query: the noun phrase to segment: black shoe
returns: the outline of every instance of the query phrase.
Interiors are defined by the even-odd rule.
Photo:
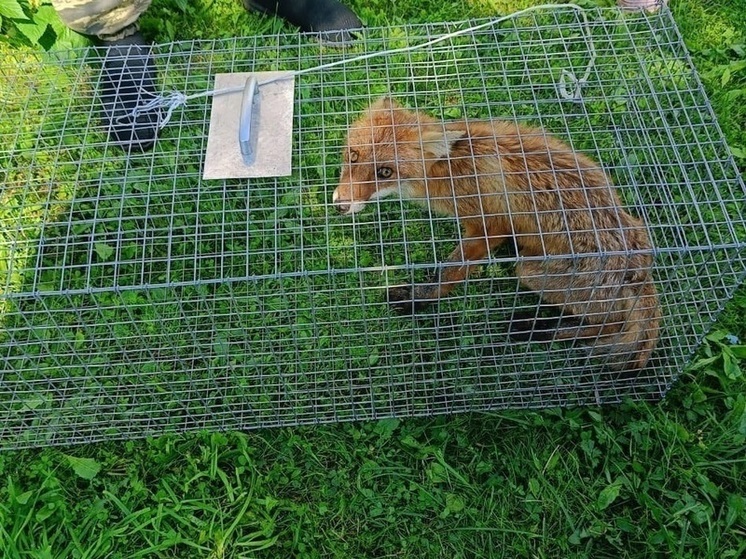
[[[299,27],[302,31],[319,33],[324,40],[336,43],[345,43],[354,40],[354,34],[350,31],[364,27],[362,22],[351,10],[336,0],[244,0],[244,5],[247,9],[281,17],[290,23]]]
[[[152,147],[156,139],[159,121],[161,116],[159,110],[148,111],[133,117],[129,114],[138,106],[149,101],[157,94],[155,88],[155,64],[149,46],[138,33],[123,39],[104,43],[105,50],[102,59],[101,91],[100,95],[103,106],[103,122],[111,141],[126,151],[146,151]]]

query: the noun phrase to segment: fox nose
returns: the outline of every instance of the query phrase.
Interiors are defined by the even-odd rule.
[[[345,214],[349,212],[351,208],[351,202],[346,200],[340,200],[340,198],[338,190],[335,190],[333,194],[333,201],[339,213]]]

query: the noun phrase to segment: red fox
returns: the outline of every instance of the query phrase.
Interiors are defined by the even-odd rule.
[[[504,121],[439,121],[423,113],[407,110],[388,97],[375,102],[350,128],[344,150],[340,182],[333,194],[333,202],[343,215],[361,211],[369,200],[393,194],[421,203],[437,213],[455,216],[463,230],[462,240],[441,268],[437,280],[424,284],[388,288],[388,301],[397,311],[414,312],[448,294],[460,282],[466,279],[475,262],[486,258],[497,246],[512,238],[519,257],[515,272],[523,285],[559,310],[560,318],[552,322],[551,339],[580,341],[591,346],[593,355],[606,355],[612,368],[635,372],[645,367],[658,341],[661,312],[652,276],[652,247],[644,224],[624,210],[609,178],[594,161],[541,130]],[[547,318],[520,321],[510,326],[513,338],[537,340],[537,327],[548,324]]]

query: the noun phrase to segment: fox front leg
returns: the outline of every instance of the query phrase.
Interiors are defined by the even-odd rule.
[[[422,284],[389,287],[387,295],[389,305],[397,312],[401,314],[412,314],[424,310],[434,302],[450,293],[457,284],[461,282],[467,277],[469,265],[465,263],[459,266],[445,266],[437,276],[435,280]]]
[[[484,259],[505,238],[497,235],[485,234],[484,229],[480,223],[473,226],[466,225],[464,240],[448,257],[441,268],[436,280],[431,282],[409,286],[397,286],[389,288],[387,295],[389,305],[397,312],[403,314],[412,314],[426,308],[432,303],[449,294],[455,287],[466,279],[474,266],[471,262]]]

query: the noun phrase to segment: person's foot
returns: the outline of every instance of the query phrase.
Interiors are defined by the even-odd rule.
[[[152,147],[156,139],[160,115],[158,110],[148,111],[135,116],[131,114],[137,106],[147,102],[155,95],[155,65],[149,46],[138,33],[126,38],[104,43],[103,48],[100,98],[103,106],[103,122],[111,142],[127,151],[146,151]]]
[[[668,0],[618,0],[617,3],[621,9],[632,10],[645,10],[649,12],[654,12],[659,10],[663,6],[667,4]]]
[[[336,0],[244,0],[244,5],[247,10],[260,12],[281,17],[290,23],[299,27],[302,31],[319,33],[324,40],[336,43],[344,43],[352,41],[354,37],[352,31],[363,27],[362,21],[350,9]]]

